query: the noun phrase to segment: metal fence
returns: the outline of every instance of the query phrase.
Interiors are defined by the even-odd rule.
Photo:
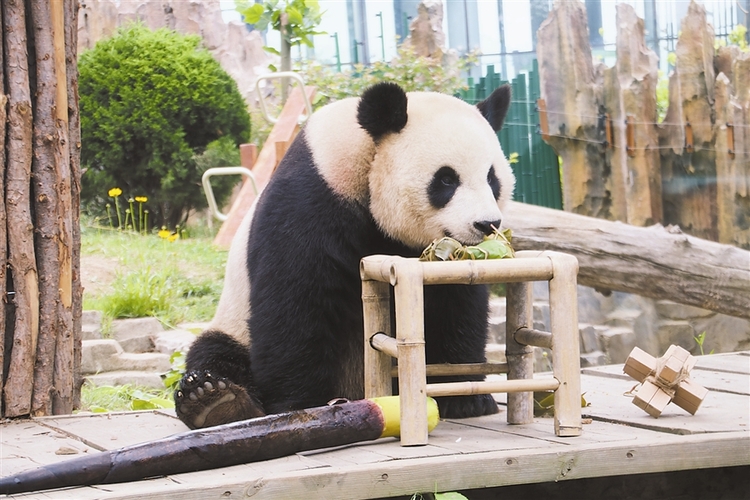
[[[511,105],[501,131],[497,134],[505,154],[510,157],[513,170],[516,177],[515,200],[531,204],[553,208],[562,209],[562,204],[560,167],[557,156],[551,147],[542,140],[539,128],[539,115],[536,103],[540,96],[539,78],[537,61],[534,60],[532,70],[527,74],[520,74],[510,82],[512,89]],[[460,92],[459,96],[465,101],[474,104],[486,98],[498,87],[507,82],[501,81],[500,74],[495,72],[494,65],[489,65],[485,76],[479,78],[476,83],[472,77],[467,80],[468,89]]]

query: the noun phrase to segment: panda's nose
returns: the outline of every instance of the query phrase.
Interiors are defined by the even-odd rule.
[[[491,234],[496,230],[500,228],[502,220],[498,220],[486,221],[478,221],[474,222],[474,227],[480,231],[485,235]]]

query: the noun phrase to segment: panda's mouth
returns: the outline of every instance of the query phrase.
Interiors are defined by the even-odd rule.
[[[467,246],[475,245],[481,242],[483,238],[483,235],[472,235],[470,239],[458,237],[453,234],[448,230],[444,230],[444,236],[454,239],[462,245]]]

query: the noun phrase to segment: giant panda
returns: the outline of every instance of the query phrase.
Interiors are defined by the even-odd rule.
[[[374,253],[415,257],[435,239],[448,235],[467,245],[477,243],[502,222],[502,208],[513,192],[514,176],[496,137],[510,104],[510,87],[500,87],[476,107],[444,94],[425,92],[406,93],[395,83],[378,83],[360,96],[332,103],[315,112],[293,143],[236,235],[229,254],[224,288],[213,324],[194,342],[186,358],[187,370],[174,397],[178,416],[192,429],[275,413],[323,405],[335,397],[363,398],[363,322],[359,260]],[[427,363],[485,362],[488,292],[486,286],[426,286],[424,306]],[[479,416],[499,411],[491,395],[438,397],[440,416],[457,418]],[[483,377],[466,376],[444,380],[479,380]]]

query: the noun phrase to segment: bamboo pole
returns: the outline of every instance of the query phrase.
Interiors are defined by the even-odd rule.
[[[442,363],[440,364],[428,364],[426,367],[426,377],[441,376],[474,375],[503,374],[508,372],[508,367],[507,363]],[[391,375],[396,377],[398,376],[397,367],[391,368]]]
[[[506,341],[506,357],[508,364],[508,380],[518,380],[533,379],[533,348],[518,342],[515,338],[515,333],[522,328],[529,328],[533,326],[532,304],[533,302],[531,286],[526,282],[507,284]],[[507,411],[507,423],[512,424],[525,424],[533,421],[533,392],[522,392],[508,394]]]
[[[533,395],[533,391],[556,391],[561,385],[559,381],[555,378],[548,378],[546,379],[526,379],[510,380],[488,381],[474,381],[428,384],[427,383],[426,389],[428,397],[436,397],[462,395],[470,395],[500,393],[508,393],[508,398],[521,394],[528,394]],[[508,407],[510,412],[510,401]]]
[[[579,436],[582,431],[581,413],[580,360],[577,306],[577,291],[576,278],[578,270],[578,263],[576,258],[570,255],[553,252],[545,252],[552,262],[555,275],[549,282],[550,296],[550,319],[552,334],[552,353],[553,375],[561,384],[554,394],[554,409],[555,431],[557,436]]]
[[[81,371],[82,325],[82,302],[83,290],[80,278],[80,185],[81,180],[80,161],[80,120],[78,98],[78,77],[77,56],[78,34],[78,0],[64,0],[65,52],[66,63],[68,126],[68,146],[70,175],[71,219],[71,281],[72,287],[71,300],[73,343],[73,399],[72,403],[74,408],[80,408],[80,388],[83,382]]]
[[[31,217],[30,194],[32,151],[32,110],[28,68],[25,6],[23,0],[6,0],[2,2],[4,44],[5,74],[9,96],[6,189],[6,201],[8,232],[9,263],[14,289],[15,320],[13,330],[13,347],[4,392],[4,416],[9,417],[30,414],[33,382],[34,362],[37,345],[39,318],[39,294],[34,244],[34,231]]]
[[[371,342],[377,337],[384,337],[390,341],[397,342],[391,337],[390,298],[390,284],[369,280],[364,280],[362,284],[362,293],[364,320],[364,363],[365,389],[364,393],[366,398],[385,396],[390,396],[392,392],[392,378],[390,372],[393,362],[391,357],[397,353],[384,353]]]
[[[398,344],[399,393],[401,401],[401,446],[427,445],[427,424],[426,383],[424,337],[423,267],[420,262],[412,259],[398,259],[394,265],[396,333]]]
[[[530,346],[544,347],[545,348],[552,349],[552,334],[548,332],[536,330],[529,328],[521,328],[515,332],[514,338],[518,343]]]
[[[375,334],[370,337],[369,342],[371,348],[391,357],[396,358],[398,357],[398,346],[399,344],[397,340],[381,332]],[[388,370],[389,375],[392,370]]]

